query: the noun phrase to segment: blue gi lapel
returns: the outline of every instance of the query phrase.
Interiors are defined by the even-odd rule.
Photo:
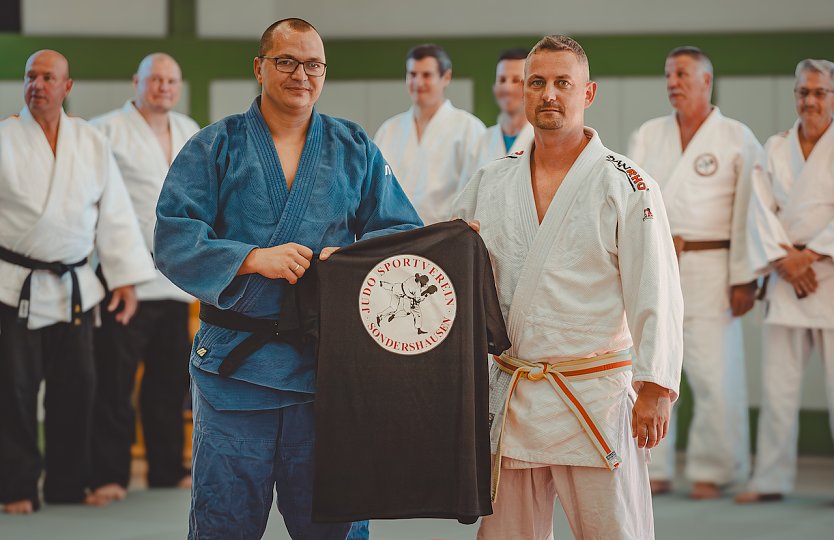
[[[270,247],[295,241],[303,215],[310,201],[320,164],[323,133],[322,121],[318,112],[313,110],[311,119],[292,189],[288,187],[271,134],[260,111],[260,96],[254,102],[246,114],[246,121],[264,171],[276,171],[276,181],[268,183],[273,202],[280,210],[280,218],[267,246]],[[246,296],[238,309],[243,310],[253,305],[259,295],[270,280],[263,278],[250,281],[246,291]]]
[[[319,113],[314,109],[292,190],[289,190],[271,134],[259,109],[260,97],[254,101],[247,114],[247,122],[253,134],[253,138],[265,171],[276,171],[277,181],[269,183],[270,191],[275,199],[281,215],[275,231],[270,239],[269,247],[293,241],[298,230],[304,211],[309,203],[321,159],[322,135],[322,122]]]

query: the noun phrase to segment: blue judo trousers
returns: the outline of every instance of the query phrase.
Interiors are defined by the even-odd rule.
[[[420,227],[422,223],[378,149],[358,124],[313,112],[291,191],[257,98],[246,113],[230,116],[199,131],[182,149],[169,170],[158,201],[154,248],[155,262],[166,278],[204,303],[255,318],[278,319],[288,282],[255,274],[237,276],[238,269],[252,250],[294,242],[309,247],[316,255],[327,246],[346,246],[357,240]],[[263,534],[275,490],[278,508],[293,539],[368,538],[367,522],[351,524],[312,524],[311,515],[314,428],[315,358],[313,346],[300,350],[284,342],[271,341],[248,356],[243,364],[227,378],[217,374],[225,357],[251,334],[202,322],[192,347],[190,363],[194,401],[193,481],[189,539],[258,539]]]

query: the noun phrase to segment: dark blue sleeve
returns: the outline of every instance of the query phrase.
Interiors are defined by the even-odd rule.
[[[186,143],[173,163],[164,182],[157,205],[157,220],[154,238],[154,259],[159,270],[177,286],[204,302],[226,309],[235,304],[243,294],[242,282],[249,276],[239,278],[235,286],[231,286],[244,259],[257,246],[219,237],[213,227],[219,211],[220,185],[227,172],[226,139],[218,142],[219,137],[213,137],[204,130]]]

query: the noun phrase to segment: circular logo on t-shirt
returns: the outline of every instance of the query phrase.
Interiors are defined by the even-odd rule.
[[[365,329],[376,343],[387,351],[405,355],[415,355],[429,351],[438,346],[448,335],[455,319],[457,303],[455,289],[446,272],[432,261],[417,255],[401,254],[382,260],[367,274],[359,293],[359,310]]]
[[[701,176],[711,176],[717,171],[718,165],[718,161],[717,157],[709,153],[705,153],[696,157],[694,164],[695,172]]]

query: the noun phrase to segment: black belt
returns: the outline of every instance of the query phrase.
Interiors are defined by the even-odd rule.
[[[47,262],[34,259],[16,253],[0,246],[0,259],[11,264],[30,269],[21,289],[18,306],[18,320],[24,323],[28,321],[30,309],[31,289],[31,280],[34,270],[45,270],[53,273],[60,277],[69,272],[71,277],[72,283],[70,314],[70,319],[76,326],[81,324],[80,316],[82,312],[81,294],[77,275],[74,269],[87,263],[87,257],[74,263]]]
[[[236,331],[251,332],[252,334],[232,350],[219,366],[218,373],[226,378],[236,371],[249,356],[270,341],[286,342],[301,351],[304,345],[303,335],[299,324],[297,311],[294,305],[290,308],[289,304],[295,302],[294,294],[287,292],[293,302],[284,301],[284,305],[287,309],[282,308],[279,320],[253,318],[231,310],[223,310],[211,305],[201,302],[199,318],[206,323]]]

